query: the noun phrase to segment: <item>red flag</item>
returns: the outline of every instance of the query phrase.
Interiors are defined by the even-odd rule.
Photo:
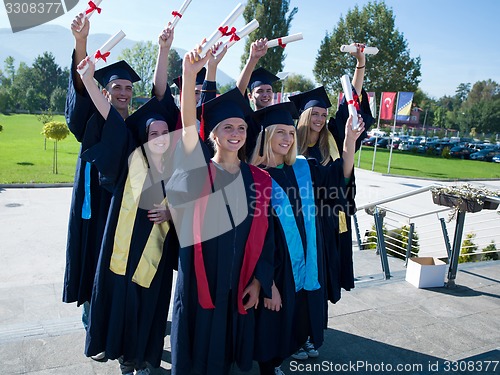
[[[380,107],[380,119],[389,120],[393,120],[394,104],[396,96],[396,92],[383,92]]]

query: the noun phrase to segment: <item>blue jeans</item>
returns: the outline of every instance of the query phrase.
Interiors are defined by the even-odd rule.
[[[88,325],[90,309],[90,304],[87,300],[87,302],[84,302],[82,306],[83,310],[82,311],[82,322],[85,329],[86,330],[88,329]]]

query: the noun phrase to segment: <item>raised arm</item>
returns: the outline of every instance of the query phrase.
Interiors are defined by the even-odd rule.
[[[76,71],[78,65],[87,55],[87,40],[89,33],[90,25],[90,21],[87,19],[83,25],[82,19],[85,17],[84,13],[80,13],[74,18],[70,27],[75,40],[75,44],[74,48],[75,50],[72,69]],[[78,74],[75,74],[74,84],[75,88],[78,93],[82,93],[84,91],[84,87],[83,83]]]
[[[110,104],[106,98],[99,89],[93,77],[95,69],[95,65],[89,57],[85,57],[80,63],[77,67],[77,69],[82,69],[86,66],[88,66],[87,70],[82,74],[80,74],[81,79],[90,97],[96,108],[106,121],[110,110]]]
[[[355,43],[352,44],[357,46],[357,51],[350,54],[357,58],[357,62],[355,70],[353,77],[352,85],[355,89],[358,96],[361,97],[361,92],[364,80],[365,71],[366,57],[362,49],[365,44]]]
[[[182,91],[181,89],[181,112],[183,128],[183,132],[182,137],[186,154],[187,153],[191,153],[198,143],[199,138],[196,126],[197,121],[196,114],[196,100],[194,91],[195,89],[196,75],[205,64],[210,57],[210,52],[202,59],[197,53],[202,49],[199,47],[185,54],[183,62]]]
[[[364,131],[364,125],[363,118],[358,114],[359,127],[355,130],[352,129],[352,116],[349,117],[346,123],[345,132],[346,135],[344,140],[342,157],[343,161],[343,168],[344,176],[347,180],[351,177],[354,167],[354,157],[356,145],[356,141]]]
[[[206,81],[216,82],[216,76],[218,65],[221,61],[225,55],[227,51],[227,47],[224,47],[223,51],[217,56],[215,56],[215,52],[220,48],[221,48],[222,42],[219,42],[213,47],[212,52],[213,52],[210,56],[207,65],[207,72],[205,78]]]
[[[250,50],[250,54],[246,64],[239,77],[237,83],[237,87],[244,96],[251,77],[252,73],[255,69],[257,64],[261,57],[265,56],[268,50],[267,43],[267,38],[263,38],[265,39],[260,39],[252,43]]]
[[[158,38],[158,49],[159,47],[154,76],[154,94],[160,102],[164,96],[166,91],[168,75],[168,58],[174,36],[174,31],[171,27],[170,21],[168,26],[162,31]]]

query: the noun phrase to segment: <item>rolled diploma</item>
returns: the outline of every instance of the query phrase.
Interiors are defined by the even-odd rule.
[[[95,11],[95,10],[90,11],[92,12],[87,13],[87,11],[91,9],[89,5],[89,6],[85,12],[84,11],[84,16],[82,20],[82,27],[78,31],[79,33],[85,24],[86,19],[89,19]],[[103,0],[93,0],[95,1],[91,1],[94,3],[96,7],[100,7],[99,6],[102,1]]]
[[[357,51],[357,47],[354,45],[343,45],[340,47],[340,51],[343,52],[353,52],[353,53]],[[370,47],[366,46],[368,47],[364,47],[363,51],[365,54],[369,54],[374,55],[378,53],[379,51],[380,50],[376,47]]]
[[[236,32],[236,35],[241,39],[245,37],[255,30],[259,27],[259,22],[255,19],[254,19],[246,25],[239,31]],[[221,45],[215,55],[216,57],[223,51],[224,47],[230,48],[228,47],[230,47],[238,41],[234,40],[230,41],[228,40]]]
[[[192,0],[185,0],[180,9],[178,12],[181,16],[183,16],[185,11],[190,4]],[[174,28],[180,19],[180,17],[175,15],[171,23],[171,27]]]
[[[353,99],[352,92],[352,88],[350,80],[350,77],[347,75],[343,75],[341,78],[341,82],[345,98],[346,98],[347,102],[348,103],[352,103]],[[358,128],[358,122],[357,111],[354,105],[355,104],[348,104],[348,110],[350,115],[352,115],[352,129],[354,130]]]
[[[298,34],[294,34],[280,38],[277,38],[269,41],[267,43],[268,48],[272,48],[277,46],[280,45],[279,40],[280,39],[282,44],[286,44],[304,39],[302,33],[296,33]]]
[[[239,3],[235,8],[221,24],[217,29],[210,37],[206,43],[202,47],[202,51],[198,54],[203,58],[210,49],[223,35],[219,28],[227,26],[232,26],[238,17],[243,13],[245,6]]]
[[[126,36],[124,32],[121,30],[118,32],[104,43],[104,45],[95,52],[90,58],[95,64],[96,60],[96,56],[97,52],[99,52],[103,55],[110,51],[113,47],[114,47]],[[82,69],[77,71],[80,75],[84,74],[88,68],[88,65],[84,65],[86,66]]]

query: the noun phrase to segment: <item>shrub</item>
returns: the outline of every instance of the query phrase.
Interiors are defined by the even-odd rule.
[[[43,128],[42,133],[46,138],[56,141],[62,140],[66,138],[69,134],[69,129],[65,122],[51,121],[46,123],[45,123]]]
[[[473,240],[475,239],[476,235],[475,233],[470,233],[468,234],[467,234],[465,239],[463,240],[460,253],[464,255],[459,256],[459,263],[472,262],[476,261],[480,259],[481,256],[479,254],[479,259],[477,255],[465,255],[466,254],[472,254],[478,251],[478,247],[474,242]]]
[[[0,132],[3,131],[3,127],[4,126],[0,125]]]
[[[449,147],[444,147],[442,151],[441,156],[444,158],[449,159],[451,158],[450,149]]]
[[[400,228],[396,228],[392,230],[387,232],[385,241],[387,253],[401,259],[406,259],[406,252],[408,244],[410,225],[405,225]],[[412,255],[417,255],[419,251],[418,238],[418,233],[414,230],[412,238],[411,251]]]
[[[498,254],[496,246],[493,240],[492,240],[490,244],[484,248],[482,250],[483,253],[487,253],[482,256],[482,260],[498,260],[499,258],[499,254]]]

